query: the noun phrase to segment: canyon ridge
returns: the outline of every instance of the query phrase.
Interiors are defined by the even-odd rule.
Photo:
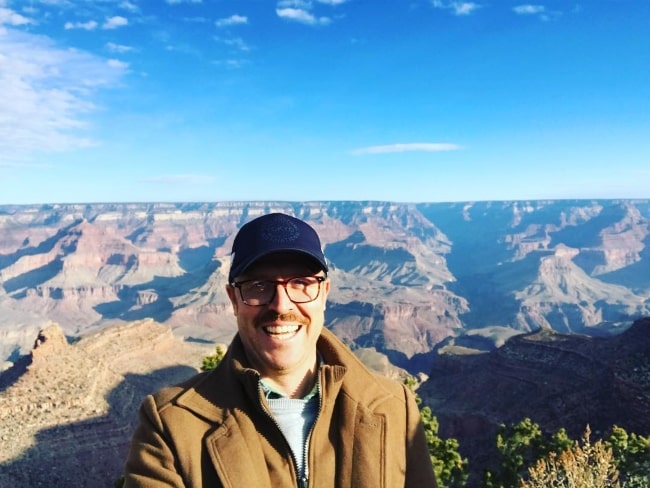
[[[620,332],[635,319],[650,315],[650,201],[554,201],[405,204],[382,202],[249,202],[0,206],[0,359],[9,364],[30,351],[38,331],[51,322],[59,324],[71,339],[120,323],[150,318],[171,328],[177,338],[228,343],[236,327],[224,289],[234,234],[243,223],[263,213],[281,211],[307,220],[320,233],[331,268],[332,290],[326,314],[327,325],[353,348],[372,348],[395,365],[415,373],[426,372],[431,363],[426,357],[446,340],[479,350],[498,346],[510,335],[545,328],[561,332],[599,335]]]

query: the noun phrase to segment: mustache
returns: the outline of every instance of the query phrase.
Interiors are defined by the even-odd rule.
[[[265,323],[278,321],[281,322],[291,322],[298,323],[305,326],[309,325],[310,321],[307,318],[292,312],[286,313],[279,313],[271,311],[266,311],[260,316],[256,319],[256,325],[261,326],[265,324]]]

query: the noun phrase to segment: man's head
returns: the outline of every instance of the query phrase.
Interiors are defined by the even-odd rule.
[[[244,225],[236,236],[233,246],[233,258],[226,289],[237,320],[238,331],[251,365],[259,371],[263,377],[278,382],[281,377],[299,378],[303,380],[313,374],[316,363],[316,343],[324,324],[324,309],[330,286],[327,276],[327,266],[318,236],[312,227],[300,220],[287,215],[274,213],[260,217]]]

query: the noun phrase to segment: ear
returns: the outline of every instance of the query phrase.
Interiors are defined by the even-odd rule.
[[[321,292],[323,295],[323,299],[326,300],[329,294],[331,287],[331,282],[329,278],[322,283],[323,288]]]
[[[233,314],[236,316],[238,312],[239,302],[238,304],[237,296],[237,292],[235,288],[229,284],[227,284],[225,288],[233,309]]]

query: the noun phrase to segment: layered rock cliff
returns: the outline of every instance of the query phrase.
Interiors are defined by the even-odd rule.
[[[249,202],[1,206],[0,216],[0,358],[9,364],[29,351],[33,335],[51,321],[62,324],[65,334],[71,337],[129,321],[151,318],[170,327],[177,336],[228,343],[236,327],[224,289],[234,233],[243,223],[264,213],[280,211],[307,219],[320,233],[331,268],[333,286],[326,315],[328,325],[354,348],[373,348],[398,366],[425,373],[432,353],[445,339],[479,334],[495,326],[526,333],[541,328],[596,335],[624,330],[634,319],[650,314],[650,203],[646,201],[536,201],[433,204],[402,204],[386,202]],[[492,348],[489,334],[483,336],[485,347]]]
[[[564,427],[573,439],[579,439],[588,424],[595,435],[603,438],[615,424],[628,432],[646,436],[650,434],[650,319],[643,319],[621,334],[613,337],[601,338],[572,334],[561,334],[547,329],[513,337],[497,350],[481,354],[467,354],[467,350],[447,344],[436,357],[429,379],[417,390],[425,404],[429,405],[439,420],[441,437],[455,437],[460,443],[462,454],[469,458],[473,476],[471,486],[477,486],[481,470],[496,462],[496,433],[500,424],[513,425],[529,417],[546,432],[553,433]]]

